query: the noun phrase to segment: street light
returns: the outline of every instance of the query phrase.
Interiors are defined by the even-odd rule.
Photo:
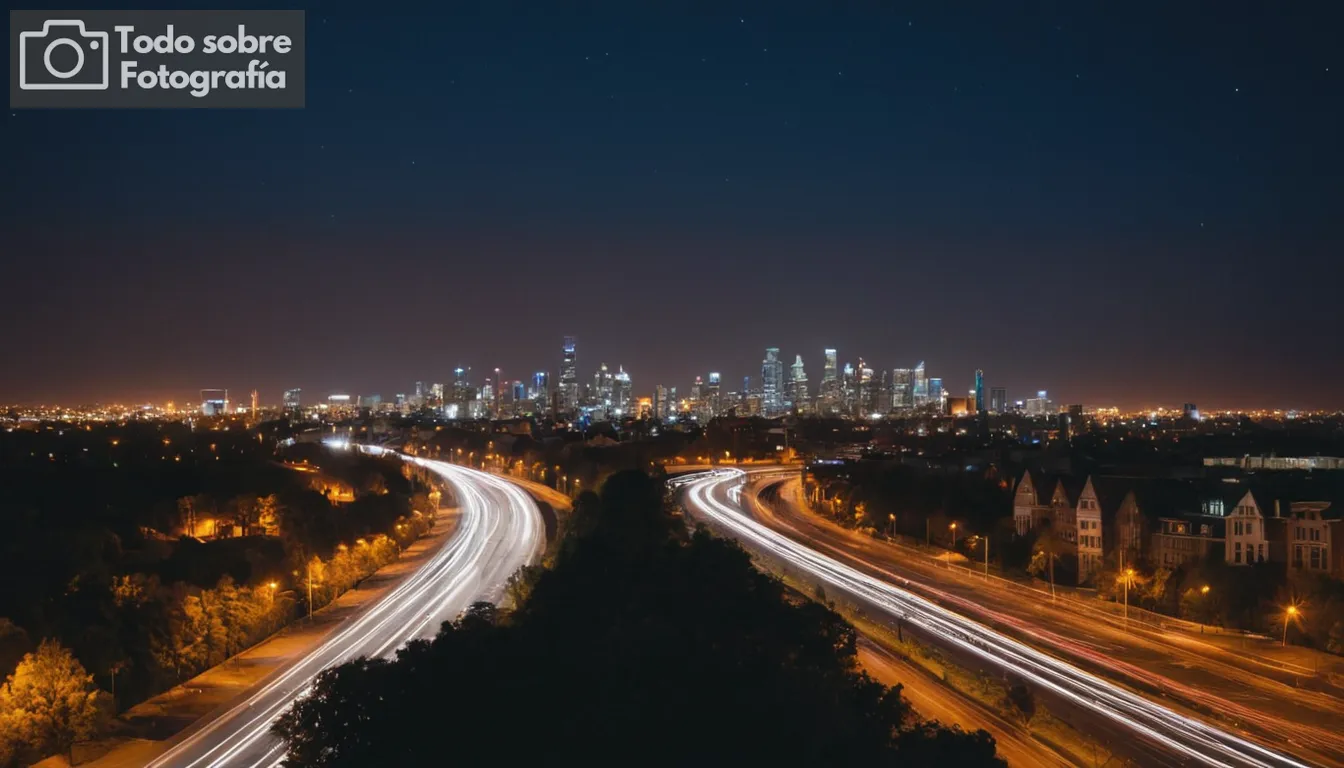
[[[1284,618],[1284,625],[1282,642],[1282,646],[1286,648],[1286,643],[1289,620],[1298,614],[1298,608],[1294,605],[1288,605],[1285,611]]]
[[[983,539],[984,543],[985,556],[984,567],[984,573],[986,584],[988,581],[989,552],[990,540],[989,535],[984,535]]]
[[[894,525],[896,518],[894,513],[890,513],[889,516],[890,531],[889,536],[894,537]]]
[[[1128,587],[1130,582],[1134,575],[1134,570],[1131,568],[1126,568],[1123,574],[1124,596],[1124,617],[1126,621],[1128,617],[1127,600]]]
[[[952,549],[955,550],[957,539],[957,523],[952,522],[949,526],[952,536]]]

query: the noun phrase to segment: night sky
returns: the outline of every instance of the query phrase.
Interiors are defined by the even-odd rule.
[[[1046,388],[1057,402],[1129,406],[1197,401],[1201,407],[1344,407],[1340,256],[1344,256],[1344,12],[1334,3],[1165,3],[630,2],[491,1],[406,13],[365,2],[308,6],[307,109],[290,111],[6,111],[0,125],[0,247],[3,251],[1,402],[194,399],[201,387],[259,390],[265,403],[297,385],[310,401],[334,391],[390,397],[418,381],[447,381],[458,364],[519,378],[558,367],[562,334],[578,336],[581,381],[602,361],[630,370],[637,395],[719,369],[729,390],[759,372],[764,346],[803,356],[812,381],[820,380],[824,346],[880,369],[926,363],[955,395],[968,390],[976,367],[1014,400]]]

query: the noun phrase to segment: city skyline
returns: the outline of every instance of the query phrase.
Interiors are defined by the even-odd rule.
[[[623,374],[628,399],[653,397],[658,387],[680,392],[682,400],[708,377],[719,393],[718,381],[751,383],[751,392],[761,395],[763,405],[768,399],[763,375],[772,352],[776,357],[779,396],[770,408],[774,410],[794,399],[794,376],[799,362],[789,362],[790,356],[821,374],[808,376],[805,389],[809,402],[821,403],[828,383],[867,371],[894,400],[892,410],[899,410],[902,395],[895,394],[903,374],[906,378],[906,404],[930,398],[966,399],[969,408],[980,392],[983,402],[975,410],[1003,410],[1049,392],[1049,401],[1060,409],[1069,404],[1137,411],[1153,408],[1177,408],[1194,401],[1207,411],[1296,410],[1309,411],[1334,410],[1330,407],[1298,404],[1221,404],[1198,393],[1177,396],[1167,401],[1152,399],[1130,401],[1077,398],[1042,381],[1040,386],[1011,387],[978,367],[967,372],[968,387],[957,386],[958,377],[921,359],[877,366],[863,357],[846,358],[841,347],[820,347],[813,356],[772,346],[760,348],[768,360],[753,366],[741,363],[742,375],[722,374],[733,367],[719,366],[662,379],[647,378],[617,358],[588,360],[582,338],[565,334],[553,357],[554,367],[535,366],[511,369],[455,363],[444,373],[411,377],[389,386],[352,387],[338,383],[331,386],[288,384],[274,391],[261,387],[260,403],[265,407],[287,403],[293,394],[304,392],[304,405],[333,396],[376,398],[390,405],[401,395],[408,400],[428,394],[431,386],[449,388],[469,386],[477,393],[489,381],[499,392],[517,383],[534,390],[541,387],[559,394],[561,404],[572,407],[581,393],[597,392],[602,374],[606,373],[608,391],[615,373]],[[259,388],[242,383],[236,387],[199,387],[185,391],[158,390],[153,395],[61,400],[53,398],[6,402],[0,399],[0,405],[55,405],[159,403],[174,402],[186,406],[196,393],[232,390],[240,394],[232,403],[236,404]],[[723,388],[723,393],[746,394],[741,388]],[[991,392],[999,400],[996,408],[989,409]],[[574,370],[570,379],[565,378],[566,367]],[[566,381],[576,388],[567,395]]]
[[[775,344],[819,371],[818,350],[835,344],[889,366],[920,354],[960,393],[976,367],[1015,393],[1046,387],[1073,401],[1341,408],[1344,358],[1306,329],[1335,327],[1342,227],[1333,180],[1344,176],[1341,67],[1328,29],[1287,10],[1162,8],[1160,25],[1145,7],[1066,7],[1031,15],[997,7],[972,16],[940,7],[847,9],[819,18],[798,2],[690,13],[613,3],[585,15],[554,6],[500,7],[425,9],[412,24],[345,1],[308,13],[306,109],[298,110],[8,110],[2,117],[0,220],[12,289],[0,304],[8,364],[0,366],[0,402],[161,397],[212,385],[273,392],[297,385],[387,392],[402,380],[447,374],[460,361],[509,371],[556,370],[552,328],[589,340],[586,360],[624,363],[638,380],[686,381],[698,371],[759,375],[756,348]],[[421,29],[440,29],[439,45],[424,46]],[[373,34],[380,54],[355,60]]]

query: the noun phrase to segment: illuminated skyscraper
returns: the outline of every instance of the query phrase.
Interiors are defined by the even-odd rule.
[[[913,403],[915,407],[921,407],[927,404],[931,399],[929,389],[929,383],[926,377],[925,368],[925,363],[921,360],[914,369],[913,378],[913,386],[912,390],[913,396]]]
[[[667,389],[660,384],[655,386],[652,404],[653,418],[657,420],[665,420],[668,415],[668,394]]]
[[[618,366],[618,372],[614,375],[613,386],[613,406],[620,415],[629,415],[634,405],[632,393],[631,375],[624,371],[623,366]]]
[[[1054,413],[1054,407],[1045,390],[1037,391],[1037,396],[1034,398],[1030,398],[1025,401],[1025,414],[1029,417],[1047,416]]]
[[[469,380],[470,368],[459,367],[454,369],[454,378],[452,386],[451,401],[459,406],[461,415],[467,413],[466,405],[475,399],[477,393],[473,392]]]
[[[979,413],[984,413],[987,409],[987,404],[985,397],[983,375],[983,370],[976,369],[974,379],[975,411]]]
[[[837,349],[828,348],[824,350],[825,359],[822,383],[836,381],[838,375],[837,360]]]
[[[567,410],[572,410],[578,407],[579,401],[579,394],[577,372],[576,345],[574,336],[565,336],[563,344],[559,387],[561,407]]]
[[[927,402],[938,408],[942,407],[944,398],[943,383],[941,377],[935,377],[927,380]]]
[[[784,374],[782,362],[779,358],[779,348],[767,348],[765,358],[762,363],[762,404],[767,416],[777,415],[782,409],[782,403],[784,391]]]
[[[594,376],[594,382],[592,392],[592,396],[598,406],[609,410],[614,407],[614,377],[605,363],[601,363]]]
[[[301,409],[301,389],[295,388],[296,389],[285,390],[283,395],[282,402],[284,410],[289,411],[295,411]]]
[[[803,413],[811,410],[808,395],[807,379],[801,355],[796,355],[795,362],[791,367],[791,398],[793,407],[796,412]]]
[[[911,409],[914,405],[913,390],[914,373],[912,369],[897,368],[892,371],[892,409],[897,410]]]
[[[721,395],[721,376],[719,372],[710,372],[708,378],[705,394],[706,405],[711,416],[716,416],[720,413],[722,408]]]

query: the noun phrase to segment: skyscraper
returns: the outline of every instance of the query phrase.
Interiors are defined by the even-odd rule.
[[[618,366],[618,372],[614,375],[613,388],[613,405],[619,415],[628,415],[633,407],[632,385],[629,373],[624,371],[623,366]]]
[[[705,393],[705,397],[707,409],[711,416],[716,416],[722,411],[721,392],[721,376],[719,372],[710,372],[708,376],[708,381]]]
[[[914,373],[912,369],[897,368],[892,371],[892,406],[894,410],[902,410],[909,409],[914,406],[913,389]]]
[[[927,402],[937,408],[942,408],[944,394],[942,378],[938,377],[927,379]]]
[[[987,404],[985,398],[983,375],[983,370],[977,369],[974,376],[975,411],[979,413],[984,413],[987,409]]]
[[[920,361],[914,369],[913,378],[913,405],[916,407],[921,407],[927,404],[931,399],[929,389],[929,383],[926,377],[924,361]]]
[[[559,389],[561,407],[567,410],[577,409],[579,402],[579,393],[577,373],[576,345],[574,336],[565,336],[563,342]]]
[[[295,411],[301,409],[301,389],[296,388],[284,391],[282,402],[284,410],[289,411]]]
[[[794,410],[801,413],[810,411],[808,394],[807,379],[801,355],[796,355],[795,361],[791,367],[791,398]]]
[[[467,405],[474,400],[477,393],[473,392],[469,380],[470,368],[456,367],[454,371],[451,400],[460,407],[459,414],[467,414]]]
[[[783,367],[778,348],[767,348],[765,358],[762,363],[762,389],[763,407],[768,417],[778,414],[782,409],[782,397],[784,392]]]
[[[1001,414],[1007,412],[1007,406],[1006,389],[1001,387],[992,387],[990,390],[990,411],[997,414]]]
[[[614,377],[606,363],[601,363],[594,376],[594,382],[591,396],[598,406],[606,411],[614,408]]]
[[[660,421],[666,419],[668,414],[668,394],[667,389],[660,384],[655,386],[652,404],[653,418]]]
[[[838,375],[837,360],[837,349],[828,348],[824,350],[825,359],[822,383],[835,381]]]
[[[533,374],[531,398],[535,401],[537,412],[548,412],[551,399],[550,395],[549,374],[544,371],[539,371]]]

